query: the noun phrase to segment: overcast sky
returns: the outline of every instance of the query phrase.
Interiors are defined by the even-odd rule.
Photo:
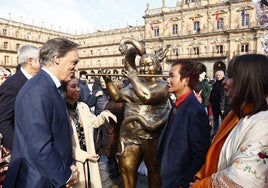
[[[53,29],[57,31],[61,30],[64,32],[81,34],[82,33],[93,32],[97,30],[106,30],[124,27],[128,24],[131,25],[143,25],[144,21],[142,17],[145,13],[147,2],[150,6],[150,9],[155,8],[160,8],[162,5],[162,0],[0,0],[0,18],[9,19],[16,21],[23,21],[24,23],[31,24],[42,27],[43,26],[50,29],[52,24]],[[166,7],[176,7],[176,0],[166,0]]]

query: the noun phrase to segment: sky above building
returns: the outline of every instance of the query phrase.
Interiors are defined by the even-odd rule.
[[[110,30],[110,29],[126,27],[128,25],[144,25],[144,18],[147,2],[149,5],[150,9],[158,8],[162,8],[162,0],[0,0],[0,18],[9,19],[37,26],[73,34],[90,33],[99,30]],[[176,7],[176,0],[165,0],[166,7]]]

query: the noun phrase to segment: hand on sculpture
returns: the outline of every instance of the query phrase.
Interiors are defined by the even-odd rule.
[[[100,115],[105,118],[107,122],[109,122],[109,118],[113,119],[113,121],[117,123],[117,117],[108,110],[104,110],[106,111],[102,111]]]
[[[88,159],[93,162],[97,162],[100,157],[98,154],[89,154],[87,158]]]
[[[78,182],[79,178],[78,179],[79,173],[78,168],[74,165],[73,165],[69,168],[71,168],[72,172],[70,180],[67,182],[66,187],[69,188],[67,187],[72,187],[72,185],[76,184]]]
[[[130,66],[129,68],[128,66],[128,70],[124,70],[123,75],[129,79],[131,79],[138,76],[138,74],[136,70]]]

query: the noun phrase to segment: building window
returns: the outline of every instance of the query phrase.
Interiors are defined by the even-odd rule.
[[[199,55],[199,47],[194,47],[194,55]]]
[[[19,31],[16,31],[15,34],[15,35],[18,39],[19,35]]]
[[[217,22],[217,28],[218,30],[223,29],[224,21],[224,19],[223,18],[219,18]]]
[[[4,56],[4,64],[7,65],[9,64],[9,56]]]
[[[17,51],[20,47],[20,44],[16,44],[16,49]]]
[[[7,29],[3,29],[3,35],[7,35]]]
[[[243,43],[245,44],[241,44],[241,52],[248,52],[248,50],[249,52],[248,43]]]
[[[200,22],[199,21],[195,21],[194,24],[194,31],[199,32],[200,30]]]
[[[173,35],[177,35],[178,33],[178,24],[174,24],[172,27],[172,33]]]
[[[248,26],[249,26],[249,14],[245,14],[243,15],[242,16],[242,25],[243,27]]]
[[[4,49],[7,49],[8,47],[8,42],[4,42]]]
[[[179,53],[178,55],[178,49],[173,49],[173,55],[178,57]]]
[[[218,54],[222,54],[223,52],[223,45],[217,45],[216,48],[216,53]]]
[[[158,37],[159,35],[159,27],[155,27],[153,28],[154,32],[154,37]]]

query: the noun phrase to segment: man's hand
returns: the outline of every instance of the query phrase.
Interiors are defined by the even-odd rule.
[[[69,168],[71,168],[72,172],[70,180],[67,182],[66,187],[70,187],[78,182],[79,178],[78,179],[79,173],[78,168],[74,165],[73,165]]]

